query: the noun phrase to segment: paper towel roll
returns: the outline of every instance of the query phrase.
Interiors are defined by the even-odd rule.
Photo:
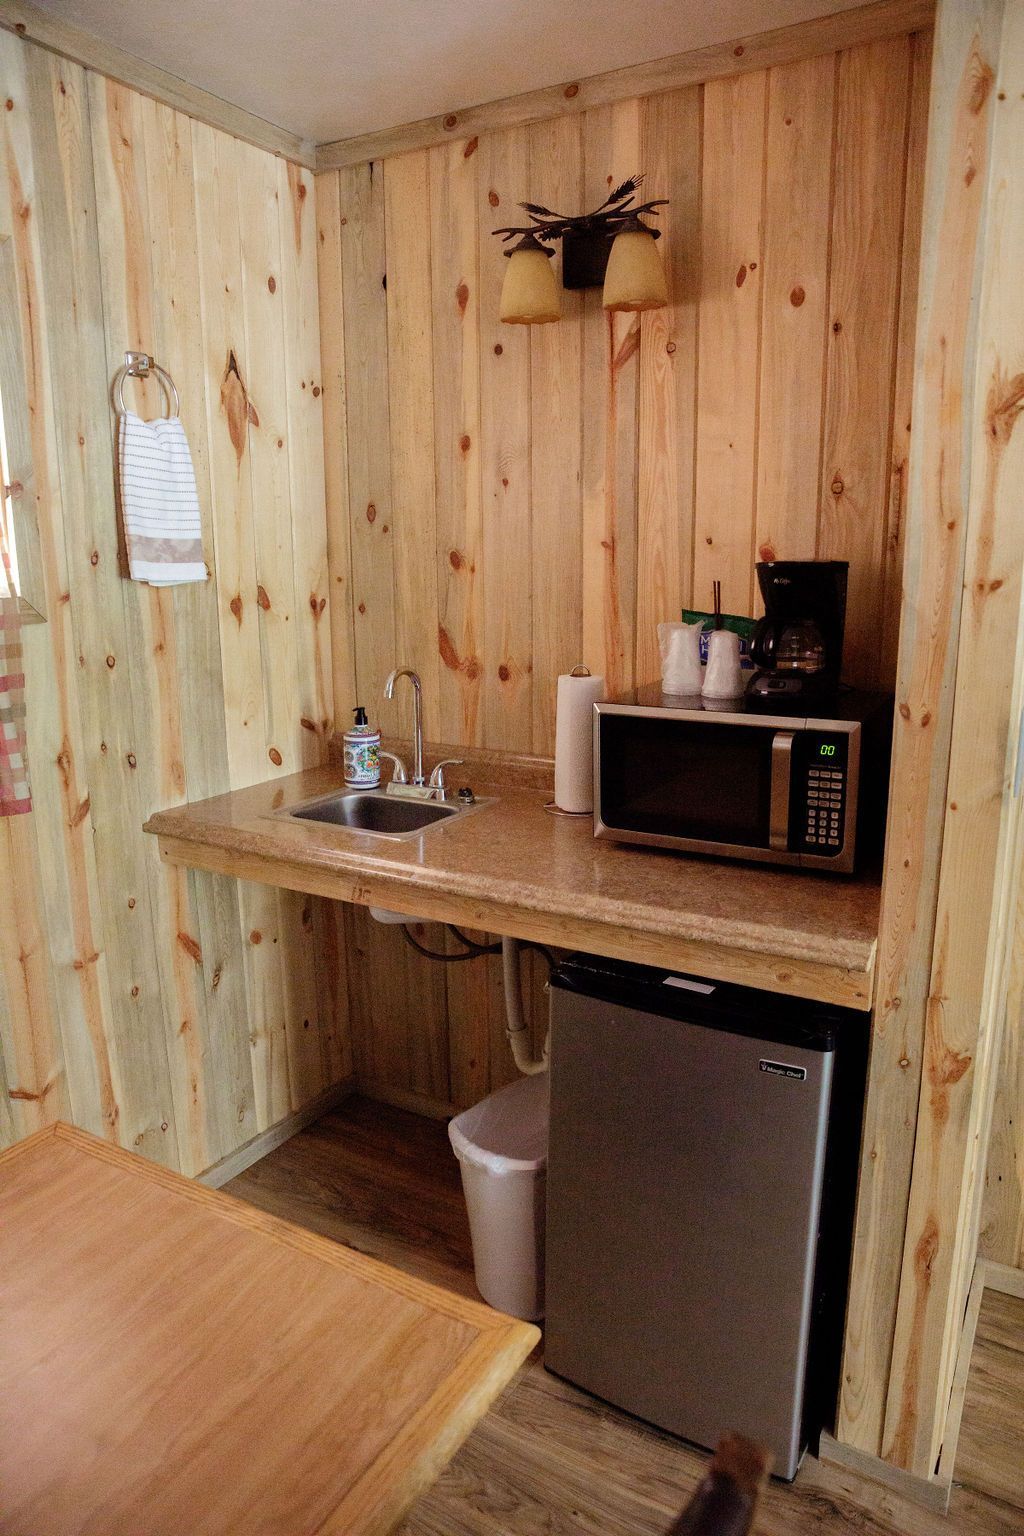
[[[593,704],[604,698],[605,686],[603,677],[595,676],[559,675],[557,683],[555,767],[555,803],[560,809],[570,812],[590,812],[593,808]]]

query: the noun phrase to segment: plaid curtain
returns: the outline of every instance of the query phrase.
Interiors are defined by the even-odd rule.
[[[25,734],[24,677],[22,653],[20,607],[11,572],[10,548],[6,518],[8,503],[5,497],[0,504],[0,817],[31,811],[31,799],[28,776]]]

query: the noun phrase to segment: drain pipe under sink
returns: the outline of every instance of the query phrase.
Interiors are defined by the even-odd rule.
[[[507,1021],[506,1034],[517,1069],[525,1075],[539,1074],[547,1070],[549,1042],[546,1038],[540,1059],[533,1057],[528,1027],[523,1010],[519,940],[503,935],[501,941],[502,947],[503,979]]]
[[[525,1076],[545,1072],[548,1068],[549,1041],[547,1037],[540,1058],[533,1057],[528,1025],[524,1015],[520,961],[521,957],[521,945],[517,939],[502,935],[501,940],[503,971],[503,986],[506,1014],[506,1035],[517,1070]],[[378,923],[407,925],[414,922],[428,920],[371,905],[370,914]],[[421,948],[421,952],[433,959],[470,959],[471,954],[446,957]]]

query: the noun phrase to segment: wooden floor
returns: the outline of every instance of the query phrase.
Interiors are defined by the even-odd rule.
[[[1024,1532],[1024,1300],[986,1288],[981,1305],[966,1392],[956,1460],[956,1476],[977,1489],[1018,1509],[1019,1528]]]
[[[401,1531],[407,1536],[662,1536],[703,1473],[704,1455],[546,1374],[538,1353],[480,1424],[430,1494],[419,1501]],[[474,1294],[469,1239],[457,1168],[443,1124],[355,1097],[227,1185],[231,1194],[462,1293]],[[1024,1369],[1019,1319],[994,1306],[987,1310],[984,1366],[972,1371],[950,1513],[941,1517],[871,1483],[807,1457],[794,1485],[772,1484],[759,1515],[758,1536],[1022,1536],[1020,1430]]]

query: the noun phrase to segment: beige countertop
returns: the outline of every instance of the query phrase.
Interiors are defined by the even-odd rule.
[[[344,900],[393,907],[417,916],[673,968],[863,1009],[870,1007],[880,896],[878,880],[836,877],[636,848],[594,839],[590,820],[558,817],[544,811],[549,792],[536,788],[483,782],[479,765],[471,774],[474,790],[494,802],[402,841],[290,817],[288,810],[343,785],[342,768],[329,765],[155,814],[145,829],[159,837],[162,856],[172,862]]]

